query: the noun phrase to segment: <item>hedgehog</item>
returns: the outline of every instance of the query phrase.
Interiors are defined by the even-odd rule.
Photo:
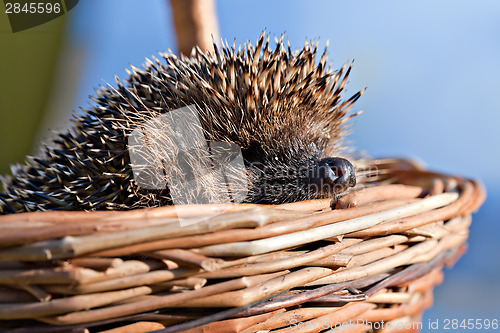
[[[71,128],[57,133],[57,137],[37,155],[27,158],[25,164],[11,166],[12,176],[1,177],[4,189],[0,196],[0,214],[54,210],[122,210],[178,204],[173,198],[178,184],[160,177],[155,186],[144,186],[144,179],[154,177],[158,170],[179,176],[182,181],[199,180],[192,186],[182,187],[186,198],[197,203],[222,202],[227,199],[240,202],[276,204],[305,200],[340,196],[361,180],[355,174],[356,159],[351,158],[344,142],[350,119],[359,113],[351,112],[352,105],[363,93],[364,89],[344,99],[346,83],[352,67],[352,61],[334,71],[327,63],[327,45],[322,55],[318,55],[318,42],[306,41],[302,49],[292,51],[289,42],[284,43],[284,35],[275,39],[275,47],[269,44],[270,35],[263,32],[255,44],[248,42],[237,49],[226,42],[219,47],[214,43],[214,52],[205,52],[196,47],[189,56],[177,56],[170,51],[148,58],[142,68],[131,66],[126,81],[115,77],[116,86],[100,86],[92,100],[92,108],[73,113]],[[167,143],[172,141],[174,130],[166,125],[150,126],[157,119],[188,106],[197,113],[198,124],[191,134],[180,135],[187,140],[201,131],[206,141],[194,149],[171,148]],[[206,177],[210,168],[216,170],[215,161],[205,158],[213,155],[215,145],[204,146],[206,142],[236,146],[244,167],[228,169],[223,179]],[[143,132],[148,128],[149,153],[137,160],[138,153],[132,153],[130,138],[132,133]],[[227,191],[227,184],[239,180],[243,193],[238,188]],[[233,155],[226,153],[219,165],[229,165]],[[173,157],[157,163],[162,153]],[[166,181],[163,187],[159,181]]]

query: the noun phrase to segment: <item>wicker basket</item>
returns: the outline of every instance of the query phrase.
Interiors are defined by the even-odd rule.
[[[337,202],[337,209],[330,210],[330,200],[318,200],[273,206],[247,204],[184,206],[181,214],[196,217],[219,213],[206,220],[180,227],[176,207],[169,207],[123,212],[50,212],[9,215],[0,218],[0,327],[18,332],[96,331],[117,332],[144,332],[158,330],[162,332],[372,332],[419,331],[423,310],[431,305],[433,287],[442,281],[442,267],[451,264],[464,252],[472,213],[481,205],[485,196],[482,186],[474,181],[428,172],[403,161],[386,161],[377,163],[385,177],[384,185],[369,187],[346,195]]]

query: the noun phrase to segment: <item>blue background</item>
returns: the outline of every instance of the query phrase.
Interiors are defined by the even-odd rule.
[[[352,94],[365,87],[369,88],[354,108],[366,111],[353,122],[354,133],[349,137],[353,145],[375,157],[409,157],[421,159],[432,169],[481,179],[487,187],[488,199],[474,219],[471,231],[468,252],[453,269],[446,271],[444,284],[437,288],[434,307],[426,312],[424,319],[424,332],[428,320],[443,319],[500,318],[499,220],[500,178],[496,176],[500,168],[499,148],[500,102],[500,1],[353,1],[240,1],[218,0],[217,7],[221,37],[243,43],[249,38],[253,43],[265,28],[273,35],[287,34],[293,48],[301,48],[306,38],[320,38],[320,47],[330,40],[330,61],[336,69],[349,59],[356,59],[348,90]],[[81,69],[73,102],[73,109],[90,106],[88,97],[101,84],[114,82],[113,75],[125,76],[125,66],[143,64],[144,58],[168,48],[176,51],[170,9],[166,1],[100,0],[84,0],[69,13],[70,22],[67,37],[68,52],[79,52]]]

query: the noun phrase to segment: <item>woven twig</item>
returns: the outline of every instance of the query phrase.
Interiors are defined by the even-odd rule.
[[[237,205],[191,205],[122,212],[49,212],[0,216],[0,327],[16,327],[19,320],[30,319],[35,331],[57,331],[54,324],[76,332],[92,327],[117,332],[149,330],[199,332],[295,331],[291,324],[293,318],[311,326],[326,320],[363,320],[365,324],[356,328],[336,327],[331,332],[370,330],[369,322],[416,320],[432,301],[432,288],[442,280],[442,267],[453,263],[464,251],[472,212],[476,210],[484,199],[484,188],[476,182],[422,170],[407,161],[393,160],[378,163],[382,177],[400,184],[373,186],[349,194],[337,201],[337,209],[331,211],[330,198],[275,206],[245,204]],[[207,220],[182,227],[176,218],[181,209],[182,215],[197,218],[208,216]]]

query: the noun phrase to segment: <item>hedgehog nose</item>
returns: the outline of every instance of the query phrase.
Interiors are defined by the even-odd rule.
[[[350,187],[354,187],[356,184],[356,178],[353,165],[346,159],[338,157],[330,157],[319,161],[317,166],[319,171],[317,175],[322,184],[322,190],[332,193],[342,193]]]

